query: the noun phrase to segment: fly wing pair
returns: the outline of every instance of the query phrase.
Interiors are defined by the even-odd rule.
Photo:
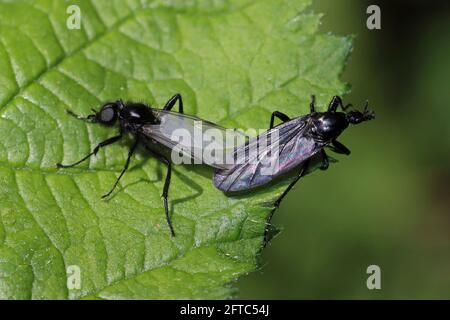
[[[145,125],[142,129],[143,134],[152,139],[191,160],[195,163],[204,163],[217,169],[214,175],[214,185],[219,189],[226,192],[245,190],[259,186],[271,181],[274,177],[284,173],[297,166],[302,162],[319,151],[323,146],[318,144],[315,140],[307,135],[308,116],[302,116],[279,125],[254,138],[248,140],[248,136],[240,131],[227,129],[196,117],[174,112],[152,109],[160,120],[160,124],[154,125]],[[221,156],[208,159],[203,156],[205,150],[210,150],[215,149]]]
[[[226,155],[231,154],[238,145],[244,144],[249,137],[239,130],[227,129],[211,122],[190,115],[158,109],[152,109],[156,117],[160,120],[160,124],[152,124],[144,125],[141,129],[142,134],[172,150],[172,155],[176,155],[179,162],[184,156],[184,163],[199,163],[206,164],[217,169],[227,169],[231,167],[232,163],[226,161]]]
[[[214,175],[214,185],[219,189],[226,192],[233,192],[251,189],[265,184],[271,181],[276,177],[281,175],[297,167],[303,162],[321,150],[325,146],[308,135],[309,129],[308,119],[310,115],[305,115],[283,123],[269,130],[250,141],[248,145],[239,147],[234,151],[236,158],[236,164],[232,167],[227,169],[217,170]],[[242,159],[245,154],[245,160]]]

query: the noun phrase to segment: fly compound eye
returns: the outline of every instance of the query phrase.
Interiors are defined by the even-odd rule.
[[[117,115],[116,106],[113,104],[107,104],[102,107],[101,111],[97,114],[97,120],[102,123],[105,124],[109,125],[113,124],[116,119]]]

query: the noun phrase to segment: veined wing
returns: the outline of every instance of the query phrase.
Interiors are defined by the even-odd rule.
[[[214,177],[214,183],[217,188],[224,191],[237,191],[250,189],[267,183],[282,174],[297,166],[302,162],[319,151],[323,146],[308,135],[309,126],[307,121],[308,116],[302,116],[281,124],[278,126],[251,140],[247,145],[237,148],[234,153],[236,163],[233,167],[223,170],[216,170]]]
[[[227,164],[225,156],[235,150],[237,146],[244,144],[248,137],[240,131],[233,129],[227,129],[211,122],[201,119],[197,117],[169,111],[153,109],[153,111],[160,121],[160,124],[154,125],[145,125],[141,130],[143,134],[172,150],[172,161],[176,163],[201,163],[209,165],[216,168],[223,169],[230,168],[232,164]]]
[[[262,160],[270,154],[275,153],[275,149],[280,147],[290,141],[294,135],[304,132],[307,123],[308,115],[302,116],[280,124],[274,128],[270,129],[256,137],[251,139],[246,145],[240,146],[234,150],[234,163],[238,165]]]

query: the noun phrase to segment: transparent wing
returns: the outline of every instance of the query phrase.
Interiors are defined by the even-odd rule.
[[[224,191],[237,191],[250,189],[268,183],[276,177],[286,172],[295,167],[308,158],[318,152],[323,146],[308,135],[308,127],[307,120],[308,116],[303,116],[291,120],[280,125],[250,140],[248,144],[237,148],[234,153],[236,163],[233,167],[216,171],[214,178],[214,183],[217,188]]]
[[[235,164],[242,164],[251,162],[255,162],[258,160],[264,160],[269,155],[274,154],[278,154],[275,149],[279,149],[291,141],[293,137],[298,135],[303,132],[306,126],[308,115],[299,117],[283,123],[261,134],[257,137],[253,138],[245,145],[239,146],[234,152]],[[281,152],[279,156],[284,155]]]
[[[245,144],[248,138],[245,134],[240,131],[233,129],[227,129],[208,121],[193,116],[157,109],[152,110],[160,120],[160,124],[154,125],[145,125],[141,130],[143,134],[172,150],[172,161],[176,163],[203,163],[218,168],[223,169],[230,168],[232,164],[227,164],[226,155],[231,153],[239,146]]]

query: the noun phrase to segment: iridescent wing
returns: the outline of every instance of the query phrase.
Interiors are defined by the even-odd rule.
[[[251,140],[246,145],[239,147],[234,151],[235,165],[230,168],[215,171],[214,178],[214,183],[217,188],[225,192],[246,190],[263,185],[271,181],[276,177],[292,169],[318,152],[325,145],[312,138],[309,134],[308,114],[283,123]]]

